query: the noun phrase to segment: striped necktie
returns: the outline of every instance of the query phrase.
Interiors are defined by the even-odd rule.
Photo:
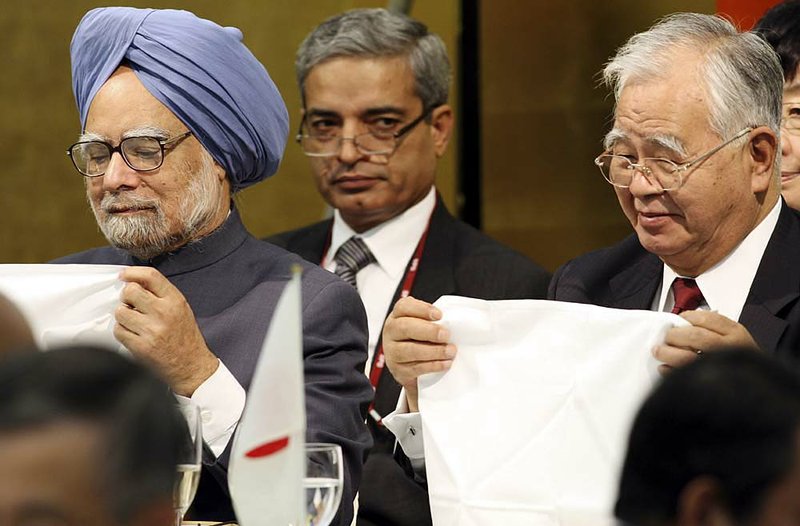
[[[362,239],[353,235],[343,244],[338,249],[334,257],[336,265],[334,273],[357,289],[356,276],[357,272],[371,263],[376,262],[376,259]]]

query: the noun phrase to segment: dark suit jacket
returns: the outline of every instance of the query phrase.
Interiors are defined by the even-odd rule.
[[[439,199],[431,219],[430,228],[416,279],[410,292],[413,297],[431,302],[446,294],[486,299],[539,299],[545,296],[550,274],[524,256],[504,246],[451,216]],[[408,477],[400,466],[392,457],[395,439],[389,431],[368,419],[375,443],[366,461],[360,490],[358,526],[422,526],[432,523],[426,489]],[[328,220],[296,230],[276,235],[267,239],[317,264],[321,262],[333,220]],[[375,408],[381,416],[390,413],[396,406],[401,387],[386,368],[379,382],[375,397]],[[399,298],[400,290],[398,286],[392,305]]]
[[[778,222],[767,246],[738,321],[745,326],[762,349],[796,356],[800,355],[800,268],[800,214],[783,203]],[[592,304],[609,307],[631,309],[649,309],[662,280],[662,262],[658,257],[646,251],[639,243],[636,235],[632,235],[617,245],[584,255],[563,265],[553,277],[548,294],[549,299]]]
[[[294,263],[302,266],[303,347],[308,441],[339,443],[345,456],[345,485],[339,525],[349,526],[352,516],[352,502],[361,477],[362,461],[372,442],[363,420],[373,390],[363,375],[367,337],[366,317],[359,297],[351,287],[334,276],[281,249],[252,237],[243,226],[237,213],[234,209],[224,224],[209,236],[151,261],[142,261],[121,250],[110,247],[95,249],[62,258],[56,263],[84,263],[152,266],[161,272],[186,297],[208,346],[245,389],[249,388],[256,362],[278,299],[291,274],[290,269]],[[227,468],[232,439],[226,451],[217,459],[211,455],[206,460],[198,492],[190,512],[193,517],[205,520],[233,520],[234,516],[227,488]]]

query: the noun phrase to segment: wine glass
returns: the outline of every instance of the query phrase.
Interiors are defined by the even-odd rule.
[[[176,519],[176,526],[180,526],[184,516],[194,498],[199,482],[201,468],[203,443],[202,434],[202,423],[198,406],[193,403],[187,404],[178,404],[177,408],[184,417],[187,426],[179,452],[177,468],[177,476],[173,492],[173,503]]]
[[[306,494],[306,524],[310,526],[328,526],[336,515],[342,497],[343,483],[343,470],[342,451],[340,446],[336,444],[318,443],[306,443],[306,475],[304,479],[304,486]]]

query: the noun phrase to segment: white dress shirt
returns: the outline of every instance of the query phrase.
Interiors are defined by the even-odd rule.
[[[342,218],[337,209],[334,214],[330,246],[322,263],[323,268],[334,272],[336,265],[333,259],[339,247],[351,237],[355,235],[362,238],[376,259],[376,263],[367,265],[356,274],[356,284],[367,314],[369,335],[368,352],[365,373],[369,375],[373,355],[396,290],[404,276],[406,268],[429,222],[430,217],[436,203],[436,193],[433,186],[422,200],[399,215],[363,233],[356,233]]]
[[[778,202],[768,214],[730,254],[713,267],[695,279],[705,298],[699,309],[714,310],[733,320],[738,320],[767,245],[777,224],[782,204],[780,198]],[[396,410],[383,418],[383,423],[396,437],[403,450],[417,473],[424,473],[424,446],[420,416],[418,412],[409,413],[404,389],[400,396]],[[663,271],[660,293],[655,296],[650,310],[671,311],[674,305],[674,299],[671,288],[673,280],[679,276],[668,265],[663,265]]]
[[[232,436],[241,417],[246,399],[246,394],[244,389],[223,363],[219,360],[219,365],[216,371],[197,388],[190,398],[176,395],[179,403],[184,405],[192,403],[198,406],[202,425],[203,439],[217,458],[225,449]]]

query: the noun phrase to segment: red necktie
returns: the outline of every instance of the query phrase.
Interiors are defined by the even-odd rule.
[[[673,281],[672,288],[674,299],[674,306],[671,312],[675,314],[679,314],[684,311],[697,309],[704,299],[702,293],[694,279],[682,278],[677,278]]]

